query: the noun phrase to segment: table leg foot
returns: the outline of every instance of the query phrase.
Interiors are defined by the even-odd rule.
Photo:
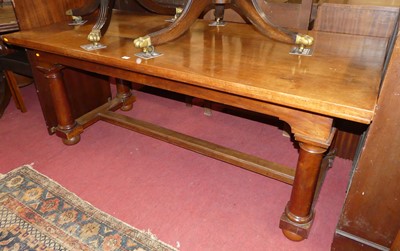
[[[63,138],[62,141],[64,144],[70,146],[68,145],[73,145],[77,144],[80,140],[81,139],[80,135],[76,135],[78,136],[75,136],[71,138],[66,138],[68,139]]]
[[[133,107],[133,102],[135,102],[136,98],[132,94],[130,84],[131,86],[131,83],[120,79],[111,78],[109,83],[115,83],[117,88],[117,98],[121,99],[122,105],[120,109],[120,110],[125,111],[130,111]]]
[[[55,132],[57,136],[61,138],[63,143],[68,146],[77,144],[80,141],[81,137],[82,136],[80,136],[83,131],[83,127],[75,122],[75,123],[69,126],[64,126],[58,125]]]
[[[283,233],[285,237],[292,241],[300,241],[304,240],[304,237],[292,232],[288,230],[282,230]]]
[[[309,233],[311,229],[313,221],[312,217],[308,222],[304,223],[299,223],[295,222],[290,219],[289,218],[286,213],[283,213],[281,217],[279,226],[282,230],[284,236],[290,240],[295,241],[301,241],[308,238]]]
[[[300,152],[290,200],[285,209],[280,221],[280,227],[287,238],[296,241],[307,238],[311,229],[314,216],[313,201],[316,190],[323,153],[327,150],[325,147],[316,146],[306,143],[300,142]]]
[[[132,104],[125,105],[120,108],[120,110],[125,111],[129,111],[133,108],[133,104],[131,103]]]

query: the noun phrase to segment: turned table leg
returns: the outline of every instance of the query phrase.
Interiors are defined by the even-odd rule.
[[[316,146],[306,143],[300,143],[300,153],[296,170],[295,178],[290,199],[281,218],[280,225],[285,236],[290,239],[295,241],[299,241],[307,238],[313,222],[314,214],[312,206],[313,206],[314,195],[316,190],[323,154],[327,149],[322,147]]]
[[[117,79],[113,78],[112,77],[111,82],[115,82],[117,91],[117,98],[119,98],[120,99],[122,103],[122,107],[120,109],[123,111],[128,111],[132,109],[133,107],[133,102],[135,101],[135,97],[132,94],[131,89],[128,82],[125,81],[121,79]]]
[[[296,42],[296,37],[297,33],[284,29],[273,24],[268,18],[258,5],[257,1],[253,0],[252,1],[246,0],[234,0],[233,3],[242,14],[245,15],[248,20],[257,28],[259,32],[266,36],[278,41],[286,43],[293,44]]]
[[[57,135],[62,138],[64,144],[69,145],[74,145],[80,141],[80,134],[83,130],[75,121],[72,115],[71,107],[67,96],[65,87],[61,71],[64,67],[60,65],[55,65],[49,68],[44,68],[39,66],[38,69],[43,73],[45,78],[48,80],[50,92],[54,107],[58,123],[56,130]]]

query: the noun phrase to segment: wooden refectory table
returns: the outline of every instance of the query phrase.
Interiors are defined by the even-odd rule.
[[[155,15],[142,15],[115,11],[107,33],[101,40],[108,48],[87,52],[79,46],[87,44],[87,35],[93,25],[93,21],[79,27],[62,23],[3,36],[3,41],[27,48],[32,65],[44,75],[48,82],[58,123],[56,133],[66,145],[77,143],[83,130],[97,121],[102,120],[151,136],[287,183],[293,186],[290,199],[281,217],[280,227],[289,239],[300,240],[308,237],[314,215],[313,202],[323,155],[329,147],[335,132],[334,120],[338,118],[368,125],[374,117],[387,41],[383,38],[316,32],[310,33],[315,39],[313,56],[289,55],[292,45],[276,42],[258,33],[250,24],[229,24],[223,27],[209,27],[208,22],[199,20],[180,38],[156,47],[157,51],[165,55],[149,60],[140,60],[134,55],[140,50],[133,47],[133,39],[166,26],[168,17]],[[118,109],[129,110],[135,100],[127,83],[118,78],[134,82],[274,116],[290,125],[291,131],[299,145],[299,158],[296,168],[290,168],[176,132],[114,112]],[[65,92],[66,83],[62,79],[63,69],[71,67],[100,74],[116,79],[117,95],[110,101],[78,118],[72,116],[69,100]]]

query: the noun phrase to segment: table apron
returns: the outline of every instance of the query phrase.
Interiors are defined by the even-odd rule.
[[[170,91],[211,101],[276,117],[290,125],[291,131],[297,140],[324,147],[328,147],[330,143],[332,132],[333,118],[311,112],[298,109],[251,98],[232,93],[222,91],[203,87],[199,85],[171,80],[158,76],[153,76],[114,66],[110,66],[93,62],[67,57],[46,52],[32,51],[37,57],[37,63],[43,67],[51,67],[51,65],[60,64],[64,66],[74,68],[79,64],[79,69],[125,80]]]

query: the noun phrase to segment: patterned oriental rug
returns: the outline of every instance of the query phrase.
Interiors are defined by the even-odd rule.
[[[128,250],[142,251],[147,250],[155,250],[170,251],[176,249],[160,241],[153,234],[138,230],[102,212],[48,178],[34,170],[31,166],[26,165],[16,169],[7,174],[0,177],[0,250],[24,251],[29,250],[115,250],[123,251]]]

